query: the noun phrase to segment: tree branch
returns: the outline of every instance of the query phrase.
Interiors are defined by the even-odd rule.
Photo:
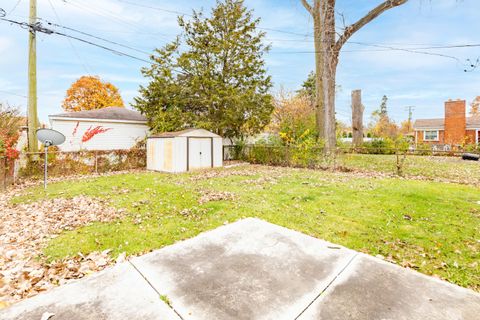
[[[338,53],[351,36],[367,24],[379,16],[383,13],[388,10],[399,6],[405,4],[409,0],[386,0],[372,10],[366,15],[362,18],[353,24],[345,28],[344,32],[337,41],[335,45],[335,52]]]
[[[313,15],[313,9],[311,5],[306,1],[308,0],[301,0],[301,2],[305,8],[309,13]]]

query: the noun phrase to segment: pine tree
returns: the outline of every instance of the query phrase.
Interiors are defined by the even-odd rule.
[[[380,117],[388,117],[388,115],[387,106],[388,98],[385,94],[382,98],[382,101],[380,107]]]
[[[270,48],[263,44],[265,33],[256,30],[260,20],[253,17],[253,12],[247,9],[241,0],[217,0],[216,7],[212,9],[211,17],[204,17],[203,13],[194,11],[190,20],[179,17],[178,21],[182,31],[177,40],[155,51],[150,67],[142,69],[142,74],[151,80],[146,87],[140,86],[140,96],[135,99],[134,106],[146,116],[152,129],[157,132],[178,130],[190,127],[199,127],[210,130],[225,137],[241,137],[258,132],[268,124],[273,110],[273,99],[269,92],[272,86],[271,79],[267,74],[263,56]]]

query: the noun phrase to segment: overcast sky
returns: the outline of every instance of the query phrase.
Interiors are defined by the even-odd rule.
[[[474,63],[480,55],[480,47],[421,49],[425,47],[480,44],[480,24],[478,20],[480,0],[410,0],[407,4],[386,13],[353,36],[350,43],[344,47],[340,60],[337,83],[340,87],[337,97],[337,111],[339,119],[349,123],[351,89],[362,89],[367,115],[379,107],[383,94],[389,97],[389,113],[397,121],[405,120],[408,115],[405,106],[415,106],[414,118],[442,117],[444,100],[462,98],[469,102],[480,93],[480,70],[469,67],[468,59]],[[57,28],[61,32],[69,33],[147,60],[146,53],[172,40],[179,32],[175,13],[138,6],[148,6],[174,11],[190,13],[192,9],[210,9],[216,0],[38,0],[38,16],[43,19],[115,41],[140,51],[131,50]],[[67,89],[75,79],[86,74],[96,75],[118,86],[124,99],[128,105],[137,94],[138,86],[145,83],[139,69],[147,63],[120,56],[74,40],[68,40],[59,36],[40,34],[38,38],[38,108],[41,121],[46,122],[48,115],[62,112],[61,103]],[[286,90],[297,90],[314,66],[311,20],[299,0],[245,0],[246,4],[261,20],[261,27],[267,29],[267,41],[272,44],[272,51],[266,55],[267,66],[275,84],[274,93],[282,87]],[[27,80],[27,31],[5,22],[0,22],[0,101],[26,108]],[[381,1],[377,0],[338,0],[338,14],[342,13],[347,23],[352,23]],[[0,0],[0,5],[7,13],[7,18],[25,22],[28,15],[28,0]],[[437,56],[383,48],[384,46],[446,55],[450,57]]]

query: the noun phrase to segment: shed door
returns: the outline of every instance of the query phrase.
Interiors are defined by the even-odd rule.
[[[189,150],[188,155],[189,159],[189,169],[209,168],[212,167],[212,138],[198,138],[190,137],[188,144]]]

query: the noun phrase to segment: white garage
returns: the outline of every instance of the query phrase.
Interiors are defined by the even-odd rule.
[[[109,107],[101,109],[73,112],[54,115],[49,116],[51,127],[65,135],[66,139],[65,143],[59,146],[60,151],[99,150],[126,150],[132,148],[140,141],[146,138],[149,130],[146,118],[138,112],[121,107]]]
[[[175,173],[207,168],[221,167],[223,163],[223,149],[222,138],[218,135],[203,129],[188,129],[183,131],[173,132],[168,132],[148,137],[147,142],[147,170],[170,172]]]

